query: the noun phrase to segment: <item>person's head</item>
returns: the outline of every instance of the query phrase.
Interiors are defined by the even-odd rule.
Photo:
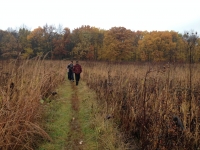
[[[73,61],[70,62],[73,63]]]
[[[76,64],[78,64],[78,60],[77,59]]]

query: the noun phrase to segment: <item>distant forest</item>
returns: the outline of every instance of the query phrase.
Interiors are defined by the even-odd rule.
[[[123,61],[141,61],[148,62],[146,61],[157,62],[186,62],[190,61],[195,62],[200,62],[200,40],[196,32],[186,32],[183,34],[173,31],[154,31],[150,32],[144,31],[132,31],[123,27],[113,27],[109,30],[105,30],[89,26],[82,26],[71,31],[69,28],[55,27],[56,26],[46,24],[42,27],[38,27],[31,31],[27,27],[22,27],[17,30],[13,30],[12,28],[8,28],[6,31],[0,30],[0,59],[23,58],[32,58],[36,56],[45,56],[46,59],[68,59],[91,60]]]

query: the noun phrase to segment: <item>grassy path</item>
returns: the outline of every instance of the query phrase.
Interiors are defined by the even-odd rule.
[[[43,122],[45,130],[50,136],[53,140],[53,142],[49,142],[47,141],[42,143],[38,149],[41,150],[62,150],[65,145],[67,135],[70,130],[69,125],[69,121],[70,123],[72,113],[71,110],[71,105],[70,101],[72,93],[72,91],[71,87],[69,83],[65,82],[64,84],[60,86],[57,90],[57,95],[49,104],[48,102],[44,104],[45,109],[45,113],[43,117],[44,118],[44,122]]]
[[[73,89],[71,100],[72,119],[71,120],[69,124],[70,128],[66,142],[66,145],[64,149],[69,150],[69,149],[74,150],[83,150],[85,142],[84,144],[83,141],[83,134],[81,128],[79,117],[79,99],[78,95],[79,95],[78,91],[78,87],[73,83],[71,83],[72,91]]]
[[[95,92],[88,88],[85,82],[81,81],[79,85],[75,87],[75,83],[70,81],[66,80],[64,84],[60,86],[57,90],[57,97],[55,98],[49,103],[44,104],[46,110],[44,116],[44,124],[45,130],[50,136],[54,140],[51,142],[46,141],[42,143],[38,149],[41,150],[105,150],[124,150],[124,145],[118,140],[119,134],[114,126],[112,120],[105,120],[105,116],[107,115],[103,110],[99,103],[97,108],[97,100]]]
[[[46,112],[44,115],[44,119],[45,129],[53,140],[53,142],[45,142],[40,145],[39,150],[93,150],[97,149],[97,142],[96,137],[97,135],[95,131],[95,126],[91,127],[91,122],[93,122],[91,119],[92,114],[91,114],[95,101],[95,93],[86,86],[84,82],[80,82],[79,86],[76,86],[74,82],[69,82],[71,81],[66,80],[64,84],[60,86],[57,90],[58,94],[56,98],[49,103],[44,104],[46,108]]]

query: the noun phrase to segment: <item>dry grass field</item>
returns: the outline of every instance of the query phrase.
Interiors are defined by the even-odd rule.
[[[41,105],[41,102],[52,95],[52,93],[56,86],[60,83],[65,79],[66,72],[65,65],[62,61],[44,61],[39,58],[35,58],[31,60],[11,60],[1,61],[0,64],[1,69],[0,72],[0,149],[4,150],[11,149],[31,149],[39,143],[41,138],[51,140],[51,138],[42,128],[40,124],[42,116],[43,109],[43,105]]]
[[[80,79],[85,82],[91,89],[95,90],[97,95],[98,111],[99,116],[108,116],[104,119],[112,119],[124,140],[125,144],[129,145],[129,149],[160,149],[164,150],[170,149],[191,150],[200,148],[200,102],[200,64],[194,64],[190,65],[186,64],[147,64],[96,62],[87,62],[81,61],[83,72]],[[30,60],[12,60],[0,62],[0,147],[2,149],[31,149],[37,146],[41,139],[47,139],[51,142],[51,138],[46,132],[41,124],[45,105],[41,105],[45,100],[52,96],[56,87],[63,82],[66,76],[66,61],[54,61],[42,60],[38,57]],[[98,132],[106,132],[106,130],[99,129]]]
[[[200,64],[192,64],[191,66],[187,64],[141,64],[97,62],[81,62],[83,69],[83,78],[87,83],[88,86],[96,91],[98,98],[99,107],[102,107],[100,114],[108,114],[113,117],[118,128],[124,135],[124,140],[131,145],[137,145],[138,149],[163,149],[200,149],[200,116],[200,103]]]

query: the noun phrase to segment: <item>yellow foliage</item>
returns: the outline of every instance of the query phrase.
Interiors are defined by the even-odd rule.
[[[102,54],[101,58],[102,58],[105,60],[109,59],[109,60],[113,61],[118,60],[129,60],[132,58],[133,54],[134,47],[133,44],[134,40],[133,36],[133,32],[130,30],[125,29],[127,28],[121,27],[113,27],[115,28],[111,28],[110,30],[106,32],[104,37]]]
[[[33,56],[33,49],[29,48],[25,48],[24,51],[25,49],[25,53],[22,54],[23,59],[24,58],[29,58],[32,54]]]

